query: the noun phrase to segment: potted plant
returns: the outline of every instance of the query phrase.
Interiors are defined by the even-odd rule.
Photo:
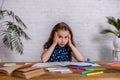
[[[107,17],[108,22],[111,26],[112,24],[114,28],[115,26],[116,30],[106,29],[101,32],[101,33],[106,34],[107,33],[111,33],[115,34],[119,39],[120,37],[120,19],[118,19],[120,18],[116,19],[113,17]]]
[[[25,38],[27,40],[31,38],[26,34],[27,33],[23,30],[27,28],[27,27],[24,23],[20,18],[18,18],[20,17],[15,14],[14,13],[14,12],[10,10],[11,11],[7,10],[3,10],[1,6],[0,11],[0,35],[2,39],[2,41],[6,47],[10,49],[10,50],[14,50],[21,54],[23,54],[23,47],[22,38]]]
[[[120,56],[120,54],[117,54],[115,53],[120,53],[120,19],[118,17],[117,19],[113,17],[107,17],[108,23],[113,26],[116,30],[109,29],[105,29],[100,33],[104,34],[109,33],[115,34],[115,39],[114,37],[113,43],[114,49],[115,47],[114,53],[117,55],[119,55],[119,56],[116,57],[119,58],[118,60],[120,60],[120,57],[119,59]]]

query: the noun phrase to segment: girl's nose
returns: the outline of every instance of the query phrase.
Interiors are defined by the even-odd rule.
[[[62,42],[66,41],[64,40],[66,39],[62,39]]]

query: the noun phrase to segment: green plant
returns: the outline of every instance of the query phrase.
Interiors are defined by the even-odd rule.
[[[120,19],[118,19],[120,18],[116,19],[113,17],[107,17],[108,22],[111,26],[112,24],[114,28],[115,26],[116,30],[106,29],[104,29],[101,33],[103,34],[110,33],[114,34],[119,37],[120,37]]]
[[[23,47],[22,38],[25,38],[27,40],[31,38],[25,33],[24,29],[27,29],[27,27],[21,19],[16,15],[15,15],[13,11],[5,10],[0,9],[0,35],[2,38],[2,40],[4,44],[8,49],[17,51],[18,53],[23,54]]]

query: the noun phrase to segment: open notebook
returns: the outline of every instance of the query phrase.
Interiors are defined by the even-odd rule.
[[[28,79],[38,76],[45,74],[45,73],[44,69],[43,69],[39,67],[31,66],[35,64],[36,63],[23,64],[9,63],[6,64],[4,64],[0,69],[0,74],[5,75],[11,76],[15,76],[23,78]]]
[[[85,66],[90,66],[88,65],[95,66],[100,66],[100,65],[96,63],[82,62],[49,62],[45,63],[37,63],[32,66],[45,67],[58,66],[67,66],[72,65]]]

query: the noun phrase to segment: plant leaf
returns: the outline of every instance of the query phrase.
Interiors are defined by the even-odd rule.
[[[25,24],[23,22],[19,17],[15,15],[15,18],[18,23],[25,28],[27,28]]]
[[[11,49],[12,51],[13,49],[13,47],[11,39],[11,34],[10,36],[9,32],[6,31],[3,38],[3,42],[7,48]]]
[[[116,34],[118,33],[114,33],[116,32],[109,29],[106,29],[101,32],[103,34],[110,33]]]
[[[119,27],[118,24],[117,20],[113,17],[107,17],[108,21],[108,23],[112,25],[118,30],[120,29],[120,25]]]
[[[0,20],[5,18],[7,15],[7,18],[9,18],[7,21],[3,21],[3,24],[5,22],[5,25],[1,27],[5,27],[2,29],[4,29],[1,35],[3,36],[3,39],[2,39],[5,46],[9,49],[18,51],[20,54],[23,54],[23,46],[22,42],[21,37],[25,38],[27,40],[31,38],[25,33],[25,32],[23,28],[27,28],[27,27],[24,23],[19,17],[20,16],[15,15],[13,11],[5,10],[0,10]]]

